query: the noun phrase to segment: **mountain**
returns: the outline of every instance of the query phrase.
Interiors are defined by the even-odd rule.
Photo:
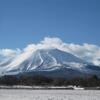
[[[28,75],[41,75],[53,77],[64,77],[71,78],[79,76],[93,75],[95,74],[99,76],[100,71],[100,67],[89,63],[67,52],[62,51],[58,49],[53,48],[51,49],[39,49],[35,51],[27,52],[21,54],[15,58],[13,58],[9,60],[5,61],[1,63],[0,62],[0,67],[1,75],[19,75],[23,74]]]

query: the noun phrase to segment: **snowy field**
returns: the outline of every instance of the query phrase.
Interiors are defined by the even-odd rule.
[[[13,90],[15,89],[10,90],[10,89],[8,90],[4,89],[0,89],[0,100],[100,100],[100,91],[98,90]]]

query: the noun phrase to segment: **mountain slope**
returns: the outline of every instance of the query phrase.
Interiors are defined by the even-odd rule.
[[[56,76],[57,77],[70,77],[81,76],[87,74],[95,74],[99,75],[100,69],[100,67],[92,65],[91,65],[88,63],[73,55],[69,53],[56,49],[52,48],[54,49],[42,49],[25,53],[20,54],[17,58],[15,58],[12,60],[8,62],[6,62],[2,64],[0,64],[0,69],[1,67],[2,71],[1,73],[5,75],[10,75],[8,74],[12,75],[15,74],[13,75],[20,74],[27,74],[27,73],[32,75],[36,74],[40,74],[54,77]]]

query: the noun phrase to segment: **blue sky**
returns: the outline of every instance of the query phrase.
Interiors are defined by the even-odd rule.
[[[85,43],[89,43],[93,44],[100,45],[100,0],[0,0],[0,48],[22,48],[26,46],[27,44],[32,43],[37,43],[45,37],[49,36],[50,37],[57,37],[61,38],[64,42],[72,43],[76,43],[80,44]]]

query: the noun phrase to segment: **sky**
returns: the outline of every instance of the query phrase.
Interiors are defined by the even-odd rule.
[[[9,48],[13,49],[18,48],[23,48],[28,44],[33,43],[37,43],[42,40],[46,37],[57,37],[64,41],[64,42],[69,43],[81,44],[85,43],[94,44],[99,46],[100,44],[100,0],[0,0],[0,48]]]

